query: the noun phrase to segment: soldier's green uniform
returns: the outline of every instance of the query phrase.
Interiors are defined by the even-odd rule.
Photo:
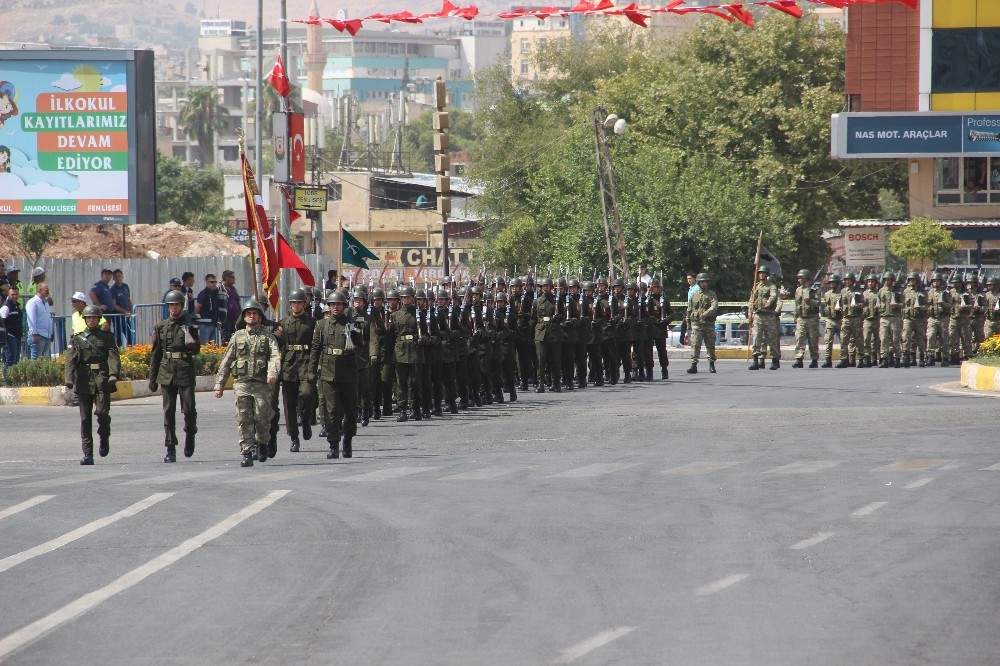
[[[629,384],[632,380],[632,359],[631,352],[634,335],[635,308],[624,289],[624,282],[620,279],[616,279],[612,287],[616,310],[619,314],[618,331],[618,358],[621,370],[622,383]]]
[[[222,397],[227,378],[232,374],[236,399],[236,412],[240,438],[239,445],[242,456],[241,467],[253,467],[254,448],[260,461],[266,460],[274,413],[275,389],[280,371],[281,356],[277,342],[269,329],[257,321],[246,320],[245,328],[239,329],[233,334],[219,367],[215,385],[215,396]],[[249,316],[249,311],[254,310],[258,313],[259,319],[263,321],[263,307],[251,298],[244,306],[242,313],[244,317]]]
[[[370,355],[372,327],[371,316],[369,312],[367,289],[360,286],[355,288],[352,297],[354,306],[348,309],[347,316],[352,328],[361,338],[356,360],[358,375],[358,395],[360,416],[362,428],[368,426],[374,410],[372,371],[373,366]]]
[[[750,304],[753,315],[753,327],[751,333],[753,360],[750,370],[764,369],[768,350],[770,349],[772,362],[769,369],[774,370],[780,368],[780,336],[779,321],[780,303],[778,290],[767,266],[760,266],[757,275],[758,280],[753,288],[750,299]]]
[[[599,310],[607,311],[607,318],[603,327],[603,339],[602,343],[603,365],[605,380],[614,385],[618,384],[619,374],[619,349],[618,344],[619,326],[624,316],[618,311],[618,299],[608,291],[609,284],[605,278],[600,278],[598,282],[598,290]]]
[[[652,332],[652,342],[657,354],[657,359],[661,372],[661,379],[669,379],[669,359],[666,347],[666,342],[670,324],[673,317],[672,307],[662,291],[662,286],[659,278],[655,278],[650,282],[649,313],[649,322]],[[652,348],[651,346],[648,368],[651,374],[652,363]],[[652,375],[650,374],[648,379],[652,379]]]
[[[387,304],[380,323],[379,356],[381,367],[382,397],[382,415],[388,417],[393,415],[392,403],[398,395],[398,387],[396,379],[395,351],[396,341],[396,332],[389,324],[391,314],[399,309],[399,294],[397,290],[390,290],[386,293],[387,299]]]
[[[515,278],[511,283],[510,301],[512,312],[513,343],[516,351],[517,359],[517,369],[521,384],[520,387],[525,393],[528,389],[528,384],[532,376],[532,359],[534,355],[533,332],[530,328],[530,316],[532,296],[519,278]]]
[[[835,336],[839,336],[841,344],[841,358],[845,359],[849,356],[841,331],[843,316],[842,297],[843,291],[841,277],[835,274],[830,277],[831,287],[824,295],[822,301],[822,309],[824,320],[824,332],[821,345],[823,349],[823,368],[832,368],[832,355]]]
[[[873,361],[877,361],[880,353],[879,345],[880,309],[878,294],[878,277],[873,274],[866,279],[866,288],[863,293],[864,307],[862,341],[863,339],[862,349],[859,353],[858,363],[859,367],[872,367]]]
[[[551,375],[553,392],[561,392],[560,364],[562,336],[558,321],[559,317],[558,304],[551,292],[552,281],[549,277],[539,281],[543,291],[532,302],[531,319],[538,362],[538,382],[537,393],[544,393],[544,383],[547,372]]]
[[[500,361],[500,377],[502,384],[497,388],[508,392],[509,400],[513,402],[517,401],[515,372],[516,364],[515,360],[516,352],[514,345],[514,333],[510,326],[516,326],[512,312],[507,294],[502,292],[497,295],[497,332]]]
[[[67,389],[75,389],[79,400],[83,457],[80,465],[93,465],[93,415],[97,415],[100,457],[104,457],[109,454],[110,420],[110,394],[116,391],[116,384],[120,370],[119,350],[113,332],[100,329],[101,311],[96,306],[90,305],[83,309],[83,316],[87,326],[86,330],[72,337],[70,346],[67,350],[64,380]]]
[[[970,285],[969,290],[973,299],[973,307],[971,319],[972,335],[972,349],[975,353],[979,346],[986,338],[985,332],[987,293],[984,291],[985,287],[980,285],[978,274],[973,274],[970,278]]]
[[[841,305],[843,316],[840,332],[841,336],[842,356],[837,368],[853,367],[857,365],[860,347],[863,343],[863,325],[865,306],[863,294],[855,290],[856,280],[854,273],[847,273],[844,279],[845,286],[841,294]]]
[[[381,288],[376,288],[372,290],[372,306],[369,318],[369,359],[371,366],[371,372],[373,411],[372,418],[376,420],[381,419],[383,405],[385,401],[385,394],[383,372],[383,365],[385,361],[382,342],[382,338],[385,334],[385,293]],[[389,407],[391,416],[391,404]]]
[[[919,362],[919,367],[925,367],[925,354],[927,346],[927,328],[928,308],[927,297],[919,287],[919,277],[917,273],[913,272],[907,276],[907,284],[903,293],[903,347],[904,351],[903,366],[908,367]]]
[[[932,277],[932,286],[927,295],[928,303],[927,338],[927,353],[929,357],[929,364],[933,365],[939,354],[942,367],[948,367],[950,363],[950,356],[948,350],[948,333],[949,319],[952,307],[951,297],[948,291],[943,288],[943,279],[939,273],[934,273]]]
[[[291,441],[290,452],[298,452],[300,447],[298,423],[300,417],[302,424],[302,437],[306,440],[311,439],[311,420],[314,408],[315,394],[315,382],[308,380],[310,351],[316,321],[306,308],[306,291],[297,289],[289,295],[289,304],[301,303],[303,308],[299,314],[291,313],[281,320],[275,336],[282,352],[281,389],[286,420],[286,431]]]
[[[988,292],[986,296],[986,301],[984,309],[984,315],[986,323],[984,335],[987,340],[996,335],[1000,335],[1000,277],[994,276],[988,279],[987,284]]]
[[[452,414],[457,414],[458,391],[456,366],[457,362],[457,353],[454,329],[456,322],[457,312],[446,290],[439,290],[437,294],[437,307],[432,310],[433,314],[432,328],[436,331],[441,349],[441,374],[440,393],[436,393],[434,397],[435,402],[439,410],[442,399]]]
[[[818,289],[810,283],[810,274],[808,270],[804,269],[799,271],[797,278],[799,284],[794,294],[795,336],[795,352],[796,360],[792,367],[802,369],[807,344],[810,354],[810,368],[817,368],[819,361],[819,326],[820,300]]]
[[[470,396],[468,367],[470,356],[469,337],[470,339],[469,314],[465,288],[460,288],[454,292],[452,299],[451,326],[452,335],[451,335],[455,350],[455,369],[457,390],[459,398],[459,407],[464,410],[468,408]]]
[[[163,298],[168,307],[175,304],[169,317],[155,325],[153,333],[153,347],[150,364],[150,376],[149,389],[154,392],[162,387],[162,406],[163,410],[166,454],[163,462],[172,463],[176,461],[176,448],[178,441],[176,433],[176,411],[178,396],[184,419],[185,442],[184,451],[185,457],[191,457],[195,449],[195,435],[197,431],[197,419],[195,394],[196,370],[194,358],[200,351],[199,331],[197,326],[189,325],[187,316],[183,309],[184,295],[178,291],[171,291]]]
[[[578,325],[579,319],[578,300],[571,291],[569,282],[563,278],[559,278],[561,304],[566,319],[562,322],[563,335],[561,375],[563,379],[563,386],[567,391],[575,390],[574,378],[576,374],[575,368],[576,362],[576,351],[578,340]]]
[[[357,430],[359,368],[358,359],[369,354],[369,347],[364,346],[363,333],[342,309],[339,313],[337,305],[346,307],[347,299],[341,292],[335,292],[326,300],[332,311],[331,317],[321,320],[315,327],[309,363],[310,370],[317,369],[318,388],[325,396],[328,413],[326,427],[329,446],[328,459],[339,458],[341,434],[343,437],[343,456],[349,458],[353,456],[352,442]]]
[[[879,313],[879,336],[881,344],[879,367],[884,368],[891,367],[900,368],[902,359],[903,304],[895,288],[895,278],[892,273],[886,272],[883,276],[883,285],[877,294]]]
[[[576,291],[571,295],[574,305],[574,317],[577,339],[575,345],[574,361],[577,386],[581,388],[587,388],[588,367],[587,362],[589,345],[591,344],[591,338],[592,318],[587,315],[588,302],[578,281],[574,280],[570,284],[571,291]]]
[[[949,292],[952,303],[952,309],[948,332],[948,336],[950,344],[951,363],[957,364],[963,359],[971,358],[975,351],[972,346],[972,317],[975,298],[964,289],[961,278],[957,274],[952,276],[952,288]]]
[[[411,408],[414,420],[421,420],[419,398],[417,366],[422,356],[422,351],[418,344],[418,328],[416,316],[416,310],[412,300],[416,291],[409,287],[405,287],[399,291],[405,302],[398,309],[390,314],[389,327],[395,334],[395,367],[399,393],[397,403],[401,412],[396,421],[407,422]]]
[[[709,288],[709,276],[705,273],[700,273],[696,278],[700,289],[692,294],[689,304],[688,316],[691,329],[691,344],[692,348],[691,367],[687,370],[688,374],[696,374],[702,345],[705,345],[711,374],[716,372],[715,367],[716,356],[715,347],[715,323],[718,312],[718,300],[715,292]]]
[[[589,377],[597,387],[603,387],[605,378],[603,360],[603,351],[604,329],[608,316],[606,301],[594,295],[595,284],[589,281],[583,284],[584,298],[584,317],[590,320],[587,347],[589,359]]]

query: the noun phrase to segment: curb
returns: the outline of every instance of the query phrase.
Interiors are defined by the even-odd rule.
[[[961,387],[983,391],[1000,391],[1000,368],[992,366],[987,366],[967,361],[962,363],[961,370]]]
[[[0,388],[0,405],[29,405],[68,406],[72,400],[70,392],[62,386],[53,387],[34,387]],[[116,392],[111,397],[112,402],[156,395],[149,391],[148,380],[118,381]],[[214,388],[215,376],[198,376],[196,380],[195,391],[200,392],[211,392]],[[232,389],[232,377],[227,382],[226,390]]]

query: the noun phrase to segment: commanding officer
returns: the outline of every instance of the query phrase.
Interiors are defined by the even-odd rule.
[[[874,273],[870,273],[866,280],[866,287],[863,293],[864,305],[864,315],[862,341],[863,340],[862,350],[859,354],[858,367],[872,367],[873,360],[877,360],[880,353],[879,344],[879,321],[880,309],[878,293],[880,287],[878,276]]]
[[[153,348],[151,357],[149,389],[152,393],[162,387],[162,406],[163,410],[166,454],[163,462],[170,463],[176,462],[176,408],[179,395],[184,421],[185,442],[184,457],[191,457],[195,449],[195,436],[197,432],[197,418],[195,392],[196,372],[194,358],[200,351],[199,327],[192,325],[185,309],[185,296],[179,291],[174,290],[167,293],[164,299],[168,310],[168,317],[156,325],[153,332]]]
[[[772,362],[769,370],[779,369],[780,363],[779,296],[777,286],[771,278],[769,266],[759,266],[757,274],[757,281],[751,293],[750,302],[754,319],[751,333],[753,360],[750,370],[764,369],[768,348],[770,348]]]
[[[936,272],[932,274],[931,287],[927,295],[928,302],[927,343],[928,365],[932,367],[940,354],[941,366],[948,367],[950,363],[948,348],[948,322],[952,307],[951,296],[944,287],[944,283],[941,273]]]
[[[884,272],[883,277],[883,287],[878,291],[877,298],[879,313],[879,336],[881,344],[879,368],[901,367],[902,333],[903,328],[902,317],[902,303],[895,289],[895,276],[890,272]]]
[[[390,314],[387,328],[395,333],[395,346],[394,350],[396,377],[399,391],[397,403],[400,411],[397,422],[406,422],[411,408],[414,420],[421,421],[417,366],[422,351],[418,345],[418,329],[415,304],[415,292],[412,287],[404,286],[400,291],[402,306]]]
[[[987,287],[988,291],[986,300],[985,311],[985,338],[988,339],[993,336],[1000,335],[1000,277],[996,276],[992,276],[987,281]]]
[[[535,393],[545,393],[545,379],[547,372],[551,375],[553,392],[561,392],[560,374],[561,344],[561,332],[557,324],[561,316],[558,312],[558,304],[552,294],[553,281],[547,277],[539,281],[541,292],[533,301],[531,312],[531,325],[533,330],[538,364],[538,385]]]
[[[819,324],[820,302],[818,291],[811,283],[811,274],[806,268],[798,272],[797,277],[798,286],[794,294],[795,320],[796,327],[795,342],[795,350],[796,360],[792,367],[797,368],[804,367],[803,361],[807,344],[809,349],[811,362],[809,368],[818,368],[819,350]]]
[[[974,352],[972,345],[972,320],[974,301],[974,297],[965,290],[962,279],[956,271],[951,278],[952,289],[948,292],[952,302],[952,310],[948,336],[950,342],[951,364],[958,364],[961,360],[970,358]]]
[[[329,446],[328,459],[340,458],[340,439],[343,432],[343,454],[345,458],[353,457],[352,442],[357,430],[359,368],[357,362],[358,356],[368,355],[368,350],[363,344],[363,334],[346,315],[347,298],[338,290],[326,299],[332,313],[330,317],[319,322],[315,328],[309,363],[310,371],[318,369],[319,388],[325,397],[328,411],[326,426]]]
[[[907,277],[907,284],[903,293],[903,342],[904,352],[903,365],[907,368],[916,363],[919,357],[919,367],[925,367],[925,353],[927,346],[927,320],[928,314],[927,297],[919,287],[920,276],[915,272],[911,272]]]
[[[296,289],[289,294],[290,314],[280,321],[275,337],[282,349],[281,387],[286,423],[286,431],[291,440],[290,452],[299,452],[300,448],[298,422],[301,417],[302,437],[306,440],[312,439],[311,422],[314,408],[315,394],[314,383],[307,378],[310,373],[310,348],[316,322],[307,309],[308,297],[304,289]],[[273,458],[277,451],[271,451],[269,442],[268,456]]]
[[[857,282],[854,272],[848,272],[844,278],[844,288],[841,294],[841,305],[844,316],[841,327],[841,340],[842,354],[841,359],[837,366],[839,368],[854,367],[857,363],[859,344],[863,344],[862,336],[863,332],[864,304],[863,296],[855,290]]]
[[[710,374],[716,372],[715,363],[716,359],[715,344],[715,323],[718,311],[718,300],[715,292],[709,288],[709,274],[702,272],[697,275],[696,280],[699,287],[698,291],[692,292],[691,296],[688,316],[691,329],[691,344],[692,348],[691,367],[687,370],[688,374],[696,374],[702,343],[706,348]]]
[[[93,448],[92,415],[96,414],[98,422],[99,453],[102,458],[109,454],[110,420],[110,394],[115,392],[120,366],[119,350],[113,333],[100,329],[101,311],[97,306],[90,305],[84,308],[83,315],[88,329],[72,337],[71,345],[66,353],[65,386],[71,390],[75,388],[79,399],[83,456],[80,465],[94,465]]]
[[[245,327],[235,332],[221,361],[216,379],[214,395],[217,399],[223,396],[225,383],[231,374],[234,379],[234,392],[236,396],[237,417],[240,440],[239,444],[242,456],[241,467],[252,467],[255,447],[260,461],[266,460],[274,407],[275,388],[280,370],[280,352],[274,336],[261,325],[264,315],[263,307],[254,299],[249,299],[242,310]]]
[[[841,326],[843,317],[842,296],[842,281],[839,275],[835,274],[830,277],[831,288],[823,295],[822,305],[825,327],[822,341],[823,353],[823,368],[833,368],[832,356],[834,337],[839,335],[841,343],[841,359],[847,359],[847,348],[841,333]]]

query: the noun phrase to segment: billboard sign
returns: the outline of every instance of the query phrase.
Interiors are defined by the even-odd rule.
[[[886,242],[887,230],[883,227],[848,228],[844,235],[845,261],[848,266],[884,266],[886,261]]]
[[[0,223],[155,223],[155,102],[153,80],[153,55],[151,51],[11,51],[0,51]]]
[[[845,159],[855,158],[870,159],[1000,155],[1000,113],[913,112],[909,113],[845,113],[832,115],[831,124],[831,153],[834,158]]]

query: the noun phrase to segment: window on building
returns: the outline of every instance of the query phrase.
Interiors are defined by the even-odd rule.
[[[327,195],[328,201],[338,201],[342,199],[342,183],[329,183],[327,186]]]
[[[932,32],[932,45],[931,90],[936,93],[986,91],[1000,91],[1000,28],[975,29],[939,29]]]
[[[523,37],[520,41],[520,53],[527,53],[530,51],[530,47],[529,40]]]
[[[935,159],[935,195],[936,205],[965,204],[1000,204],[1000,158],[974,157],[963,158],[951,157]]]
[[[400,55],[401,51],[401,45],[397,43],[391,43],[387,45],[389,55]]]
[[[523,76],[527,76],[529,73],[529,64],[527,60],[520,60],[520,74]]]

